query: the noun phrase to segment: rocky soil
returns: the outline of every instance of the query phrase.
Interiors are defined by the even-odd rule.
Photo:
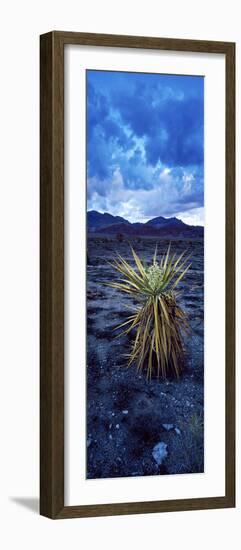
[[[154,378],[150,381],[146,380],[145,373],[138,374],[134,366],[127,370],[123,354],[129,350],[130,341],[128,337],[115,338],[117,325],[124,321],[127,313],[125,307],[128,298],[117,291],[102,284],[117,278],[117,274],[108,263],[119,253],[131,262],[131,250],[128,242],[102,237],[93,237],[88,240],[87,295],[87,313],[88,317],[87,346],[87,479],[168,474],[199,473],[204,471],[203,426],[204,386],[203,381],[204,370],[203,355],[204,336],[203,317],[204,296],[203,285],[203,241],[173,241],[172,250],[180,254],[184,249],[192,253],[192,267],[179,286],[182,293],[180,300],[182,306],[188,312],[191,331],[185,342],[185,368],[180,379],[171,378],[164,380]],[[156,239],[137,238],[131,243],[140,256],[148,262],[155,251]],[[169,242],[163,240],[158,242],[158,252],[166,251]]]

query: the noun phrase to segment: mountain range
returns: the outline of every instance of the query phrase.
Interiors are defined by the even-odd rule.
[[[88,233],[94,234],[117,235],[117,234],[133,236],[173,237],[199,238],[203,238],[204,232],[204,228],[201,226],[188,225],[176,217],[166,218],[162,216],[156,217],[144,223],[138,222],[132,223],[125,219],[119,216],[114,216],[108,213],[101,213],[95,210],[87,211],[87,221]]]

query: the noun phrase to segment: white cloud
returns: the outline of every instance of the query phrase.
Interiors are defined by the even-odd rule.
[[[176,217],[181,219],[186,223],[190,225],[204,225],[204,207],[200,208],[194,208],[184,212],[177,212]]]
[[[161,216],[168,217],[175,216],[192,225],[203,225],[204,221],[203,210],[196,198],[196,182],[193,172],[181,169],[177,171],[159,164],[152,170],[155,183],[152,187],[146,189],[143,187],[137,188],[132,188],[130,184],[126,187],[120,166],[117,166],[113,174],[111,181],[99,181],[95,178],[88,180],[88,188],[92,187],[92,194],[88,206],[88,210],[97,210],[100,212],[108,212],[114,215],[122,216],[132,222],[144,222],[154,217]],[[147,166],[147,170],[151,167]]]

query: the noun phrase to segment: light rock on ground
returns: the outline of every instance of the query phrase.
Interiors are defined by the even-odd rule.
[[[154,459],[158,465],[161,465],[163,461],[168,455],[167,448],[167,444],[164,443],[164,442],[160,442],[153,448],[152,455]]]

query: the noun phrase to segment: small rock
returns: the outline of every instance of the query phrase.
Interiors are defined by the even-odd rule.
[[[128,414],[128,410],[122,410],[122,414],[127,415]]]
[[[89,438],[87,440],[87,448],[89,448],[92,442],[92,440],[93,439]]]
[[[109,438],[111,441],[112,439],[112,435],[110,433]]]
[[[174,428],[174,425],[170,423],[170,424],[168,423],[164,423],[166,424],[162,424],[163,428],[168,431],[169,431]]]
[[[180,435],[181,433],[180,429],[176,427],[175,426],[175,430],[176,434]]]
[[[116,429],[119,429],[119,424],[116,424]]]
[[[164,442],[160,442],[153,448],[152,455],[157,464],[160,466],[165,458],[166,458],[168,454],[167,449],[167,444],[164,443]]]

